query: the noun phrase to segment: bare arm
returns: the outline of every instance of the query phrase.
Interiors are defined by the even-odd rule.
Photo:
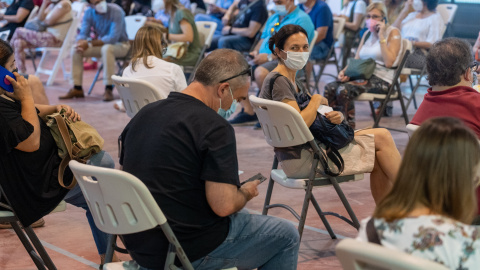
[[[7,93],[6,95],[11,98],[21,101],[21,115],[23,119],[32,125],[34,129],[32,133],[28,138],[18,144],[15,149],[25,152],[33,152],[39,149],[40,143],[40,137],[41,133],[40,129],[40,125],[33,99],[32,93],[29,85],[27,80],[22,76],[15,72],[14,74],[18,80],[16,81],[12,78],[8,76],[6,77],[10,82],[14,89],[14,93]]]
[[[328,31],[328,26],[323,26],[325,27],[320,27],[316,30],[318,34],[317,40],[315,42],[316,44],[320,42],[325,39]]]
[[[226,26],[231,33],[234,34],[246,37],[251,38],[255,37],[256,34],[260,29],[262,25],[259,23],[254,21],[250,21],[249,24],[249,26],[245,28],[231,28],[231,32],[230,30],[230,26]]]
[[[421,41],[423,42],[417,41],[412,41],[412,46],[414,46],[416,48],[430,49],[433,44],[429,42]]]
[[[407,16],[410,12],[410,7],[412,6],[413,0],[408,0],[405,4],[404,8],[402,10],[398,16],[396,20],[392,25],[393,26],[399,29],[401,29],[402,25],[402,22]]]
[[[67,4],[64,2],[62,2],[53,7],[53,10],[45,17],[44,22],[47,25],[52,25],[58,22],[67,12],[71,12],[71,6]]]
[[[359,13],[355,13],[353,18],[353,22],[348,22],[348,20],[345,24],[345,28],[349,29],[353,31],[357,31],[360,27],[360,25],[363,20],[364,15]]]
[[[479,31],[479,35],[473,47],[474,52],[478,50],[479,50],[480,46],[480,33]]]
[[[30,12],[30,10],[20,7],[15,15],[5,15],[4,14],[3,19],[6,20],[11,23],[20,23],[27,18]]]
[[[180,27],[182,31],[182,34],[169,34],[169,39],[176,42],[193,42],[194,34],[192,26],[184,19],[180,21]]]
[[[48,1],[43,1],[35,17],[37,19],[41,21],[43,21],[47,15],[51,10],[53,7],[54,6],[49,4],[52,2]]]
[[[225,217],[230,215],[242,209],[248,201],[258,195],[257,187],[260,182],[258,180],[249,182],[238,188],[234,185],[225,183],[221,183],[209,181],[205,181],[206,193],[207,200],[209,204],[212,209],[218,216]]]
[[[380,28],[379,36],[380,40],[380,45],[382,56],[383,59],[386,67],[388,68],[392,67],[397,57],[400,52],[401,43],[400,32],[396,29],[392,30],[387,38],[387,42],[381,42],[386,38],[383,36],[385,25],[383,24]]]
[[[233,4],[227,10],[222,18],[222,22],[225,26],[227,24],[230,19],[233,15],[235,11],[236,10],[238,9],[238,5],[240,1],[241,0],[235,0]]]

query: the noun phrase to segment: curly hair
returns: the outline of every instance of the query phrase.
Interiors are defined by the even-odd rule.
[[[460,76],[465,73],[473,61],[472,46],[467,42],[457,38],[446,38],[433,44],[426,58],[426,67],[428,76],[427,78],[431,86],[452,86],[458,84],[461,80]]]

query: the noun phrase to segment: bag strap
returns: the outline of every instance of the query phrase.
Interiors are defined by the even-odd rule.
[[[58,174],[58,178],[59,184],[63,187],[68,189],[72,189],[76,184],[76,180],[74,176],[70,184],[71,185],[65,186],[63,178],[65,170],[68,165],[69,161],[72,160],[73,156],[72,150],[73,148],[66,123],[62,115],[59,114],[54,117],[61,135],[62,139],[64,142],[67,149],[68,153],[62,160],[59,167]]]
[[[273,87],[275,82],[278,77],[282,76],[284,76],[278,73],[276,73],[276,75],[275,73],[271,79],[270,78],[269,87],[269,91],[271,96],[273,97]]]
[[[381,245],[380,239],[377,230],[375,229],[374,222],[374,218],[372,217],[367,223],[366,230],[368,241],[375,244]]]
[[[354,11],[357,1],[358,0],[355,0],[350,11],[349,20],[349,22],[353,22],[354,18]]]
[[[72,17],[71,19],[65,20],[67,21],[57,23],[50,25],[44,25],[47,27],[53,27],[64,24],[68,23],[74,20],[73,19]]]

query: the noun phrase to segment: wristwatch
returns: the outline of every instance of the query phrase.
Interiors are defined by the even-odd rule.
[[[273,60],[272,54],[268,54],[267,57],[268,62],[274,61]]]

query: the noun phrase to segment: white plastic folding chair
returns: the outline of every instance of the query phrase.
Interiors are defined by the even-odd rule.
[[[17,216],[14,209],[10,205],[8,198],[0,185],[0,197],[2,197],[6,200],[7,204],[3,203],[0,203],[0,207],[1,207],[7,210],[0,210],[0,223],[9,223],[28,253],[37,268],[42,270],[44,269],[55,270],[57,269],[42,244],[33,230],[30,226],[26,227],[23,226]]]
[[[339,176],[335,177],[325,176],[320,178],[316,177],[317,173],[321,173],[317,166],[319,163],[318,154],[321,150],[309,129],[300,114],[294,108],[287,104],[281,102],[263,99],[250,94],[250,101],[254,109],[262,128],[266,141],[270,146],[280,148],[303,145],[308,143],[314,151],[315,157],[313,160],[310,175],[308,179],[303,179],[289,178],[285,175],[284,171],[278,168],[278,160],[275,156],[272,168],[268,187],[263,210],[264,215],[268,214],[268,209],[276,207],[281,207],[286,209],[292,213],[299,221],[298,229],[301,237],[302,236],[309,204],[311,201],[332,239],[337,239],[325,216],[330,215],[336,216],[355,228],[358,229],[360,225],[354,213],[339,184],[345,182],[359,180],[363,179],[363,174]],[[344,206],[350,217],[350,220],[336,213],[322,211],[312,192],[313,186],[326,186],[332,185]],[[287,188],[298,189],[305,189],[305,195],[301,215],[300,215],[288,205],[282,204],[270,204],[274,183],[277,183]]]
[[[193,270],[192,266],[181,246],[170,227],[166,218],[153,197],[144,183],[134,176],[126,172],[119,170],[97,167],[80,163],[76,161],[70,161],[69,166],[76,178],[93,216],[96,226],[103,232],[114,235],[130,234],[144,231],[155,228],[159,226],[165,234],[170,244],[166,262],[165,269],[179,269],[174,264],[176,255],[183,265],[183,269]],[[104,266],[104,269],[116,269],[109,267],[120,266],[124,269],[122,265],[126,262],[109,263]]]
[[[199,64],[203,58],[206,50],[210,47],[215,31],[217,27],[217,23],[204,21],[198,21],[200,22],[195,22],[196,26],[199,36],[200,42],[203,46],[199,56],[195,65],[196,66],[184,66],[184,73],[189,73],[190,74],[188,78],[188,83],[193,82],[194,74]]]
[[[131,15],[125,17],[126,30],[128,38],[131,44],[135,39],[136,34],[141,27],[144,26],[147,20],[147,17],[142,15]],[[121,76],[124,69],[128,64],[131,57],[131,52],[132,48],[131,46],[127,53],[124,57],[117,57],[116,62],[119,69],[116,75]],[[103,62],[98,69],[91,85],[87,94],[90,95],[95,85],[98,80],[99,75],[103,69]]]
[[[155,86],[149,82],[140,79],[128,78],[112,75],[112,79],[119,93],[123,103],[126,110],[127,115],[132,119],[138,111],[146,105],[153,102],[166,98],[163,94],[159,92]]]
[[[366,242],[363,242],[352,239],[343,239],[335,248],[337,257],[341,263],[344,270],[428,270],[447,270],[448,268],[438,263],[421,258],[399,251],[387,248],[379,245]]]
[[[70,54],[71,49],[74,44],[77,30],[81,22],[81,17],[86,4],[83,2],[72,2],[72,21],[66,36],[61,47],[47,47],[37,48],[36,51],[42,51],[43,53],[35,73],[36,76],[43,74],[49,75],[46,85],[48,86],[52,85],[55,78],[61,65],[63,74],[65,80],[69,79],[70,74],[66,69],[64,61]],[[57,53],[57,56],[52,69],[46,68],[45,64],[52,58],[51,53]]]
[[[315,89],[319,94],[319,90],[318,86],[320,79],[322,75],[326,75],[335,78],[337,77],[337,75],[329,74],[324,74],[324,71],[327,65],[334,64],[338,74],[340,70],[338,61],[337,56],[335,52],[335,48],[334,44],[337,42],[341,35],[344,28],[345,22],[345,18],[339,17],[335,17],[333,27],[333,34],[334,40],[330,49],[325,59],[315,61],[313,65],[319,65],[319,72],[315,74],[315,69],[312,70],[314,76],[315,84]]]
[[[412,124],[408,124],[406,127],[409,137],[411,137],[413,134],[420,126]]]
[[[402,110],[402,114],[406,125],[409,123],[407,111],[404,101],[403,95],[400,86],[399,81],[399,77],[402,72],[404,68],[405,63],[409,55],[412,48],[411,42],[406,39],[402,39],[402,44],[403,50],[400,52],[401,56],[401,60],[399,64],[395,70],[395,74],[392,83],[389,88],[387,94],[362,93],[357,97],[356,101],[368,101],[370,105],[372,115],[374,122],[373,128],[377,128],[386,108],[388,102],[394,100],[399,100],[401,105]],[[379,114],[377,116],[373,104],[374,101],[381,101],[382,103]],[[406,132],[402,130],[398,130],[396,131]],[[392,128],[388,129],[396,130]]]
[[[437,11],[442,17],[445,23],[445,28],[446,28],[445,32],[447,32],[447,36],[450,36],[451,28],[451,26],[455,17],[458,6],[455,4],[439,4],[436,9]]]

